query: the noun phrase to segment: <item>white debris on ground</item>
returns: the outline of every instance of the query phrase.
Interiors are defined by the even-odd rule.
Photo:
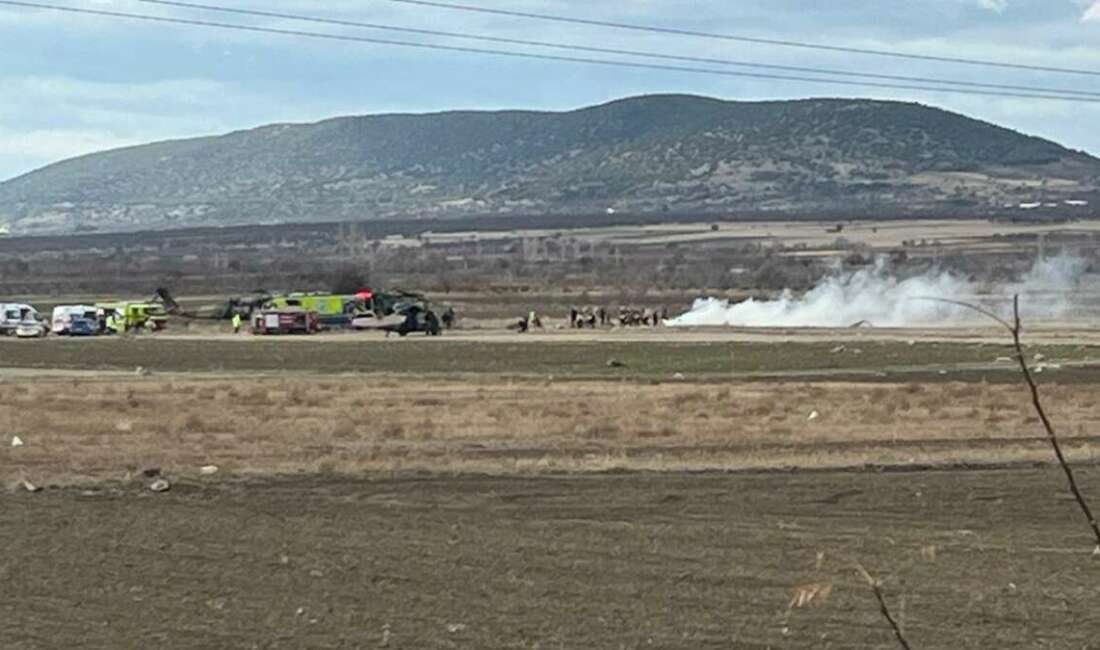
[[[24,441],[17,435],[12,436],[11,443],[11,447],[20,447],[25,445]]]

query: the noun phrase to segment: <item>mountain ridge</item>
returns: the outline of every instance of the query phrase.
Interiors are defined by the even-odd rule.
[[[161,141],[89,154],[58,162],[0,183],[0,220],[21,233],[180,227],[235,224],[598,211],[735,213],[744,212],[805,213],[814,209],[896,214],[936,211],[973,215],[994,212],[1022,202],[1095,199],[1100,183],[1100,159],[1055,143],[941,109],[908,102],[835,98],[739,102],[699,96],[666,94],[629,97],[567,111],[467,110],[332,117],[313,123],[275,123],[218,135]]]

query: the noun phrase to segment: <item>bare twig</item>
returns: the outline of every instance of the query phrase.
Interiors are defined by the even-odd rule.
[[[1014,321],[1010,330],[1013,337],[1013,342],[1023,377],[1029,388],[1033,406],[1043,426],[1056,457],[1066,477],[1069,488],[1086,519],[1094,535],[1096,542],[1095,552],[1100,552],[1100,527],[1078,485],[1073,471],[1063,453],[1059,439],[1046,413],[1041,401],[1038,388],[1025,358],[1021,342],[1022,327],[1019,312],[1019,296],[1015,294],[1013,302]]]
[[[1059,438],[1043,406],[1037,385],[1027,362],[1021,341],[1022,325],[1019,309],[1019,294],[1013,296],[1013,319],[1011,323],[985,308],[966,302],[937,298],[927,299],[968,308],[993,320],[1006,328],[1012,337],[1017,360],[1024,380],[1029,389],[1033,406],[1044,428],[1057,460],[1066,477],[1069,489],[1086,519],[1096,541],[1094,554],[1100,554],[1100,527],[1077,483],[1073,470],[1064,455]]]
[[[954,305],[969,309],[987,317],[1001,325],[1011,332],[1014,329],[1012,325],[992,311],[975,304],[949,299],[934,297],[917,297],[916,300],[922,300]]]
[[[881,583],[876,579],[861,565],[857,564],[856,568],[868,584],[875,597],[878,602],[881,614],[891,627],[899,646],[905,650],[911,650],[911,646],[905,637],[897,621],[890,610],[881,587]]]

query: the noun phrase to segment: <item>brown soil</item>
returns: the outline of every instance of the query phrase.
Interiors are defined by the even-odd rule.
[[[1064,498],[1057,469],[905,474],[630,475],[524,479],[452,478],[358,481],[307,479],[257,483],[185,483],[158,495],[135,485],[0,495],[0,634],[4,648],[600,648],[896,648],[870,594],[852,567],[858,561],[884,580],[884,590],[914,648],[1092,648],[1100,619],[1091,541],[1074,505]],[[817,595],[803,607],[790,606],[798,590]],[[1096,486],[1100,474],[1085,472],[1086,485]]]

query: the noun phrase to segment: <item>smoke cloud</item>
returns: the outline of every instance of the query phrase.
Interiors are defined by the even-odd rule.
[[[1084,22],[1100,22],[1100,0],[1098,0],[1087,8],[1081,19]]]
[[[1037,261],[1018,281],[993,285],[972,282],[946,271],[940,270],[902,279],[891,273],[883,260],[855,272],[839,272],[827,278],[807,293],[798,296],[786,289],[777,299],[763,300],[752,299],[734,304],[719,299],[705,298],[697,300],[690,311],[665,323],[671,326],[823,327],[845,327],[864,321],[873,326],[890,327],[973,323],[982,321],[982,316],[961,306],[947,304],[931,299],[947,299],[977,304],[1008,317],[1013,294],[1021,294],[1021,313],[1027,318],[1051,319],[1072,318],[1084,308],[1073,299],[1084,278],[1085,262],[1075,257],[1062,256]]]

